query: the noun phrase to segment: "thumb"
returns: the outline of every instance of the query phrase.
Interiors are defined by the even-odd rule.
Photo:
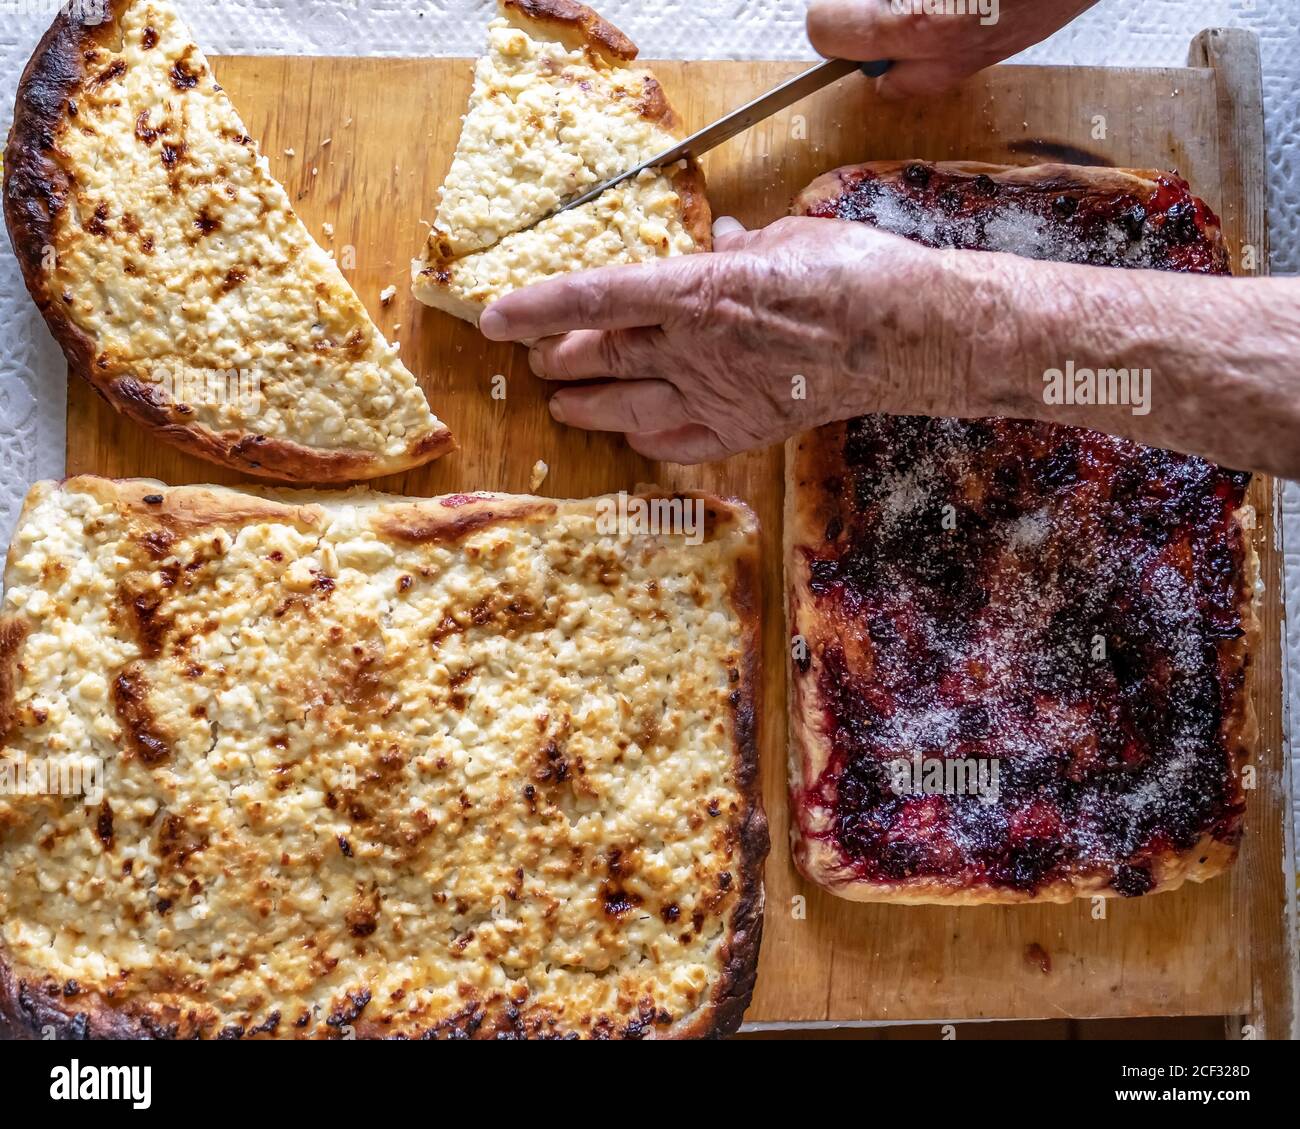
[[[715,220],[712,227],[714,246],[714,251],[726,251],[733,248],[747,232],[743,225],[732,216],[721,216]]]

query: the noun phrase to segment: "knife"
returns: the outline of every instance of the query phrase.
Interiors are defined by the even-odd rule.
[[[655,156],[577,196],[543,218],[549,218],[592,201],[606,191],[636,176],[644,170],[665,167],[689,155],[697,157],[798,101],[855,71],[859,71],[869,77],[878,77],[890,69],[893,61],[885,60],[863,63],[840,59],[831,59],[797,75]]]

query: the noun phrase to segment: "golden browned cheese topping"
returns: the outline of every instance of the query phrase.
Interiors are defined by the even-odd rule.
[[[564,43],[560,30],[511,12],[511,18],[499,18],[489,23],[487,52],[476,63],[474,86],[454,158],[445,181],[426,256],[434,260],[480,251],[537,221],[579,193],[674,145],[673,119],[655,77],[646,69],[612,62],[586,48]]]
[[[700,535],[670,535],[612,519],[609,503],[463,495],[416,502],[367,494],[295,495],[76,479],[34,487],[11,548],[0,629],[14,686],[0,774],[0,959],[37,990],[74,982],[71,1012],[107,1008],[169,1034],[668,1034],[708,1018],[734,954],[734,918],[762,895],[744,871],[745,737],[754,691],[745,592],[757,534],[749,511],[712,500]],[[39,766],[47,782],[81,783],[79,794],[31,788]]]
[[[649,261],[708,250],[708,210],[698,169],[683,162],[648,170],[577,208],[551,215],[567,201],[674,146],[680,123],[651,71],[595,50],[590,41],[574,44],[569,23],[542,18],[535,5],[506,4],[503,17],[490,22],[488,50],[477,64],[469,108],[422,256],[412,263],[412,292],[419,301],[474,322],[488,304],[517,289],[575,271]],[[594,21],[596,14],[574,5]]]
[[[373,472],[405,465],[428,437],[442,429],[416,381],[380,333],[333,261],[307,232],[174,8],[163,0],[137,0],[120,6],[114,42],[83,52],[87,77],[67,109],[57,141],[58,160],[75,182],[63,207],[53,215],[55,253],[42,265],[55,310],[94,342],[94,379],[127,378],[146,386],[145,395],[169,405],[183,405],[174,422],[222,433],[254,434],[322,450],[368,453],[377,459]]]

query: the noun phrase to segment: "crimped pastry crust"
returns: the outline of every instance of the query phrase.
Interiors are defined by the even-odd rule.
[[[119,411],[191,454],[255,475],[302,482],[342,482],[408,469],[454,449],[454,442],[334,264],[304,228],[168,0],[112,0],[99,24],[88,6],[69,5],[57,16],[22,73],[5,160],[5,216],[26,284],[73,369]],[[242,372],[261,386],[245,403],[223,395],[180,400],[181,382]]]
[[[853,469],[846,460],[849,424],[833,424],[789,441],[786,446],[785,546],[787,627],[790,640],[803,636],[811,646],[802,670],[791,655],[788,661],[793,855],[801,873],[848,900],[963,905],[1069,901],[1077,897],[1159,892],[1218,876],[1235,860],[1239,835],[1239,814],[1184,849],[1167,846],[1145,851],[1133,862],[1143,870],[1142,889],[1118,890],[1114,866],[1085,867],[1022,886],[917,873],[878,881],[856,869],[804,802],[818,781],[826,780],[835,753],[825,726],[835,710],[822,694],[823,643],[841,632],[815,598],[812,561],[824,555],[840,536],[841,498],[854,494]],[[1095,205],[1101,218],[1117,199],[1146,202],[1152,215],[1172,198],[1197,223],[1166,260],[1160,245],[1140,250],[1165,268],[1229,273],[1227,255],[1217,218],[1202,203],[1186,196],[1186,184],[1158,171],[1077,168],[1055,164],[1016,169],[966,162],[882,162],[836,170],[819,178],[795,199],[795,213],[875,221],[883,216],[891,230],[945,246],[944,238],[970,229],[926,227],[933,217],[879,199],[871,185],[925,187],[934,175],[945,191],[984,178],[996,186],[987,193],[1000,200],[1019,191],[1049,199],[1070,196],[1069,217]],[[1258,725],[1253,702],[1254,672],[1249,658],[1260,638],[1256,594],[1260,563],[1251,538],[1255,523],[1254,510],[1244,503],[1227,517],[1224,528],[1231,542],[1239,542],[1239,556],[1232,580],[1237,633],[1215,639],[1216,664],[1229,691],[1221,709],[1217,738],[1231,782],[1225,811],[1240,811],[1245,802],[1240,773],[1257,746]],[[1129,249],[1112,258],[1108,241],[1090,237],[1069,250],[1076,255],[1122,266]],[[964,215],[960,195],[944,202],[951,215]],[[1075,429],[1042,427],[1043,435],[1068,436]],[[901,502],[912,505],[911,486],[900,482]],[[972,480],[968,487],[976,498],[987,484]],[[1040,246],[1050,250],[1050,232]],[[1008,238],[1022,238],[1023,228]]]
[[[32,489],[10,551],[0,632],[0,741],[5,759],[104,757],[103,805],[81,796],[0,795],[0,1030],[10,1035],[165,1037],[701,1037],[733,1032],[752,992],[761,928],[766,827],[757,778],[758,580],[756,521],[742,505],[703,496],[703,540],[599,531],[603,503],[483,494],[419,500],[368,494],[255,493],[87,478]]]

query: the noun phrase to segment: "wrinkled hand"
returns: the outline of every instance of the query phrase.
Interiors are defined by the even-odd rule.
[[[996,0],[968,1],[965,14],[922,14],[917,14],[918,5],[905,0],[811,0],[808,17],[808,34],[815,48],[824,56],[865,61],[889,59],[896,65],[877,82],[880,93],[888,97],[931,96],[950,89],[970,75],[1011,56],[1048,37],[1098,1],[1094,0]]]
[[[595,382],[561,389],[549,401],[556,420],[585,429],[626,433],[630,446],[648,458],[684,463],[711,461],[773,442],[826,422],[874,410],[960,412],[965,400],[948,361],[962,352],[947,348],[942,293],[953,258],[862,224],[830,219],[790,218],[748,233],[733,220],[719,220],[715,252],[584,272],[539,284],[503,297],[484,313],[479,328],[493,340],[536,341],[529,355],[534,372],[551,382]]]

